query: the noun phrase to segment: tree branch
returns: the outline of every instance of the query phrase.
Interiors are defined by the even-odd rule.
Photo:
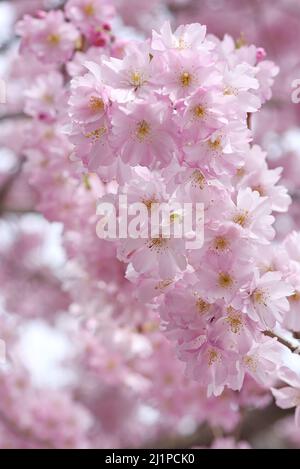
[[[300,354],[300,345],[295,346],[292,344],[287,340],[277,335],[270,331],[264,331],[263,334],[271,338],[276,338],[278,341],[279,342],[291,350],[293,353]]]
[[[253,444],[259,435],[267,431],[278,421],[285,417],[292,415],[293,410],[283,410],[278,408],[274,403],[264,409],[258,409],[247,411],[239,429],[239,439]],[[215,438],[213,431],[207,423],[200,426],[193,434],[186,436],[177,435],[167,436],[158,440],[147,446],[152,449],[182,449],[196,447],[209,447]],[[234,436],[234,431],[233,433],[225,434],[225,436]]]

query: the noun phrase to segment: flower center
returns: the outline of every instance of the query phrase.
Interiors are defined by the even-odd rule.
[[[95,13],[95,9],[93,4],[91,3],[86,4],[83,8],[83,10],[87,17],[88,16],[93,16]]]
[[[208,142],[209,148],[213,151],[220,151],[221,149],[221,139],[222,138],[218,137],[214,140],[209,140]]]
[[[183,72],[180,76],[180,82],[183,87],[185,87],[185,88],[190,86],[192,82],[192,75],[188,72]]]
[[[136,89],[142,86],[144,82],[142,75],[138,72],[136,71],[131,73],[130,80],[131,85]]]
[[[225,87],[223,91],[224,96],[238,95],[238,90],[235,89],[229,86],[227,87]]]
[[[243,177],[245,175],[245,171],[244,167],[241,167],[236,170],[236,175],[239,177]]]
[[[229,245],[229,242],[225,237],[219,236],[215,238],[214,241],[213,246],[214,244],[214,249],[218,250],[219,251],[223,251],[227,249]]]
[[[201,189],[203,189],[206,183],[206,180],[203,174],[198,170],[194,170],[191,176],[192,182],[193,180],[193,185],[197,186]]]
[[[187,48],[187,45],[183,37],[179,37],[178,39],[177,48],[179,49],[183,49]]]
[[[202,119],[205,115],[206,114],[206,110],[205,110],[204,106],[200,105],[196,105],[192,110],[193,116],[198,119]]]
[[[151,210],[153,204],[158,203],[158,201],[154,195],[149,198],[142,199],[142,203],[146,206],[149,211]]]
[[[243,323],[241,313],[240,313],[233,308],[232,307],[228,307],[227,309],[228,315],[225,320],[229,325],[232,332],[236,334],[240,332],[241,328],[243,327]]]
[[[242,212],[238,212],[233,218],[233,222],[239,225],[244,228],[246,226],[248,219],[248,211],[240,211]]]
[[[157,238],[152,238],[148,243],[149,250],[150,249],[155,251],[158,253],[159,253],[167,248],[167,239],[165,238],[159,237]]]
[[[221,288],[228,288],[232,287],[234,281],[230,274],[226,272],[221,272],[219,275],[218,279],[218,283]]]
[[[136,133],[137,138],[142,142],[143,141],[149,136],[150,132],[151,129],[149,124],[144,120],[142,120],[137,124]]]
[[[100,127],[100,128],[90,132],[87,134],[85,134],[85,137],[89,139],[92,139],[93,143],[94,143],[99,140],[102,136],[106,134],[107,130],[108,129],[104,126]]]
[[[204,314],[209,311],[210,307],[210,304],[203,300],[202,298],[198,297],[196,300],[196,309],[199,314],[200,312],[200,315]]]
[[[46,93],[43,97],[43,101],[48,104],[51,105],[54,103],[54,97],[51,95]]]
[[[267,296],[266,292],[261,289],[257,289],[252,293],[251,297],[255,303],[257,303],[261,305],[267,306],[266,304]]]
[[[98,97],[92,96],[89,101],[89,107],[92,111],[96,113],[98,112],[102,112],[104,109],[104,103],[102,99]]]
[[[255,372],[256,372],[258,363],[257,364],[257,360],[253,357],[248,355],[243,358],[243,361],[245,365],[250,371]]]
[[[181,222],[182,220],[182,215],[180,213],[176,212],[172,212],[170,215],[170,223]]]
[[[239,49],[247,45],[247,42],[245,38],[244,34],[240,34],[242,35],[235,41],[235,45],[236,49]]]
[[[219,360],[220,360],[221,356],[218,351],[213,348],[212,348],[208,350],[208,365],[211,366],[213,366],[211,365]]]
[[[60,43],[61,39],[60,35],[58,34],[52,33],[54,34],[49,34],[47,38],[47,42],[51,45],[53,46],[57,46]]]

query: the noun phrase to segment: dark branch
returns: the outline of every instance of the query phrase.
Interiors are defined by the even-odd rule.
[[[293,410],[282,410],[273,404],[264,409],[253,410],[246,412],[243,420],[240,425],[238,438],[241,440],[245,440],[255,447],[255,441],[257,441],[258,436],[266,432],[278,421],[292,414]],[[149,445],[149,448],[174,449],[182,449],[194,447],[209,447],[216,436],[208,424],[203,424],[192,434],[187,436],[175,435],[162,438]],[[233,431],[233,433],[224,436],[235,436]]]
[[[291,350],[293,353],[300,354],[300,345],[295,346],[285,339],[277,335],[270,331],[264,331],[264,335],[269,337],[272,338],[276,338],[278,341],[279,342]]]

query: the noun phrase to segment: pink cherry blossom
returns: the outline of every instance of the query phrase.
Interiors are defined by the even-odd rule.
[[[51,11],[40,18],[34,18],[27,15],[18,23],[17,32],[22,38],[21,45],[21,51],[27,54],[31,53],[41,61],[45,63],[62,63],[70,59],[75,49],[80,36],[78,31],[72,24],[65,21],[62,11]]]

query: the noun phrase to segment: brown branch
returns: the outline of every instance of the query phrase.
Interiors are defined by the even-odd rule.
[[[25,114],[22,112],[20,112],[18,113],[4,114],[0,115],[0,121],[3,121],[13,119],[18,119],[16,120],[23,119],[29,119],[29,117]]]
[[[287,340],[277,335],[270,331],[264,331],[263,334],[268,337],[272,338],[276,338],[278,341],[279,342],[291,350],[293,353],[300,354],[300,345],[295,346],[292,344]]]
[[[0,189],[0,214],[2,205],[4,205],[4,201],[8,194],[14,182],[18,176],[21,172],[25,161],[25,158],[21,158],[21,159],[18,164],[14,171],[10,174]]]
[[[283,410],[278,408],[274,403],[264,409],[254,409],[246,412],[244,418],[239,427],[239,440],[245,440],[255,447],[258,436],[269,430],[276,422],[292,414],[293,410]],[[198,428],[193,434],[185,436],[179,435],[166,436],[166,437],[153,442],[147,447],[153,449],[184,449],[194,447],[209,447],[212,443],[215,437],[213,432],[209,425],[206,423],[198,427]],[[225,436],[234,436],[234,431],[233,433],[225,434]]]

